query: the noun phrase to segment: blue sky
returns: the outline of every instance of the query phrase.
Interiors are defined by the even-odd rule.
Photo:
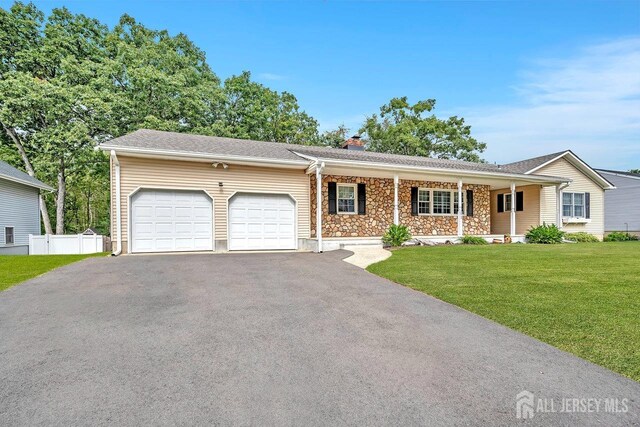
[[[467,119],[475,136],[488,144],[484,158],[498,163],[570,148],[593,166],[618,169],[640,168],[640,1],[430,2],[340,2],[331,0],[299,2],[111,1],[35,1],[45,11],[63,5],[112,25],[126,12],[148,26],[186,34],[207,53],[208,61],[221,79],[248,69],[257,80],[274,89],[295,93],[302,108],[318,119],[325,130],[343,123],[355,131],[366,115],[373,114],[393,96],[408,96],[411,101],[435,97],[438,116],[461,115]],[[12,3],[0,0],[3,8]]]

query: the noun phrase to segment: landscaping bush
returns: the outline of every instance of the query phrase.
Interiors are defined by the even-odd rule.
[[[382,240],[384,244],[392,246],[398,246],[412,238],[406,226],[393,224],[389,228],[383,237]]]
[[[638,240],[637,236],[622,232],[613,232],[604,237],[604,241],[608,242],[625,241]]]
[[[474,236],[466,235],[462,237],[461,241],[463,244],[472,245],[485,245],[489,243],[483,238]]]
[[[533,227],[529,230],[525,236],[529,243],[546,244],[555,244],[562,243],[563,239],[565,233],[561,230],[554,224],[550,225],[544,224],[540,226]]]
[[[577,232],[573,233],[566,233],[565,235],[565,239],[581,243],[590,243],[599,242],[599,239],[595,236],[591,234],[584,232]]]

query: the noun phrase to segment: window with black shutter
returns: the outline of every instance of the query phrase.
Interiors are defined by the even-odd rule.
[[[466,203],[467,203],[466,207],[467,207],[466,211],[466,215],[470,217],[473,217],[473,208],[474,210],[473,202],[474,204],[473,197],[473,190],[466,190]]]
[[[497,212],[500,213],[504,212],[504,194],[498,194],[497,197]]]
[[[362,183],[357,184],[358,214],[361,215],[365,215],[366,213],[366,184]]]
[[[329,182],[328,185],[328,192],[329,210],[329,214],[336,214],[337,212],[337,186],[335,182]]]
[[[518,191],[520,192],[516,192],[516,211],[523,211],[524,209],[524,195],[522,191]]]

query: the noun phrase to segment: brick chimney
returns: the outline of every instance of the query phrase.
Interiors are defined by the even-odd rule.
[[[345,141],[342,146],[343,149],[362,151],[364,150],[365,143],[361,139],[360,135],[355,135]]]

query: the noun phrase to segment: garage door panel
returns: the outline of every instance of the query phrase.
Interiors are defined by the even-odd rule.
[[[288,195],[274,194],[237,194],[229,201],[229,250],[236,250],[296,249],[295,231],[295,203]]]
[[[132,211],[131,226],[132,252],[147,252],[213,250],[213,240],[212,233],[213,229],[212,200],[202,191],[159,190],[141,190],[132,197]]]

